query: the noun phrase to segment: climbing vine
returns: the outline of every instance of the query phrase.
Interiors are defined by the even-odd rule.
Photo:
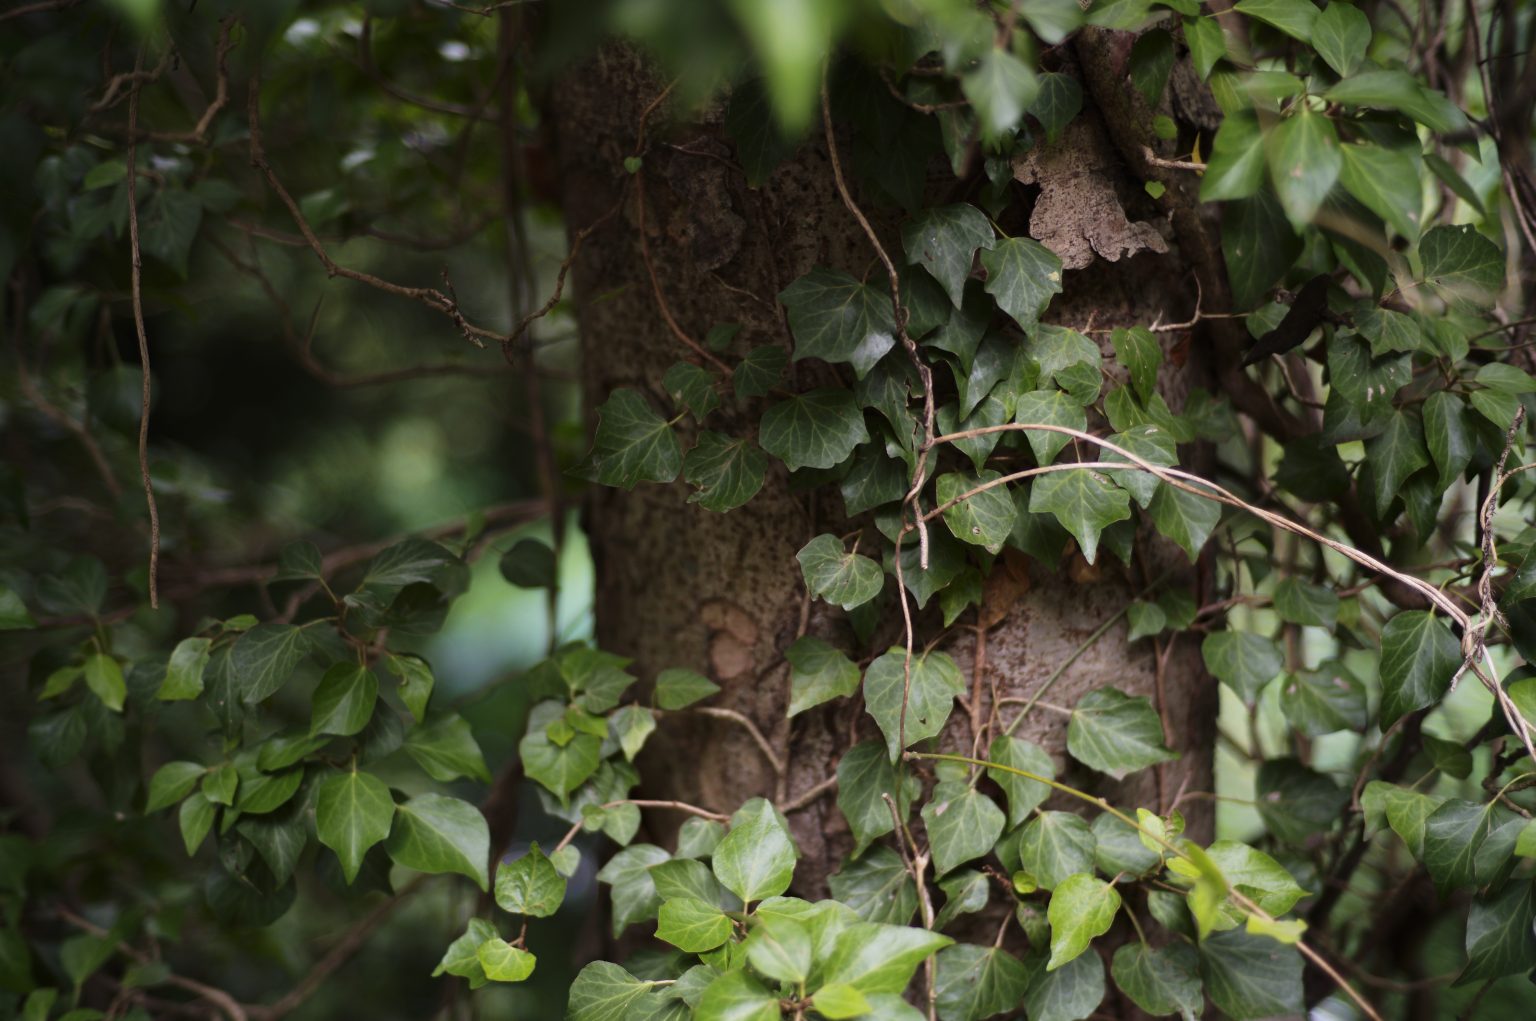
[[[1536,962],[1536,584],[1529,429],[1536,211],[1529,89],[1510,90],[1536,21],[1512,3],[1429,6],[1300,0],[914,3],[726,5],[685,29],[688,4],[601,4],[599,23],[644,49],[663,77],[612,172],[625,194],[597,223],[576,224],[547,301],[523,287],[505,324],[480,315],[445,270],[431,287],[394,283],[330,239],[353,215],[342,187],[289,192],[261,70],[291,89],[315,40],[347,40],[375,83],[374,22],[457,27],[484,44],[511,4],[334,4],[312,19],[130,3],[18,7],[3,131],[35,155],[0,239],[16,370],[5,399],[30,426],[84,452],[77,473],[7,469],[0,623],[23,653],[27,754],[53,772],[88,765],[99,835],[132,818],[131,870],[0,816],[0,1014],[32,1020],[154,1016],[164,996],[235,1020],[292,1013],[427,876],[463,876],[481,895],[459,906],[435,972],[480,987],[528,983],[570,948],[539,933],[595,871],[616,952],[582,967],[567,993],[572,1021],[817,1018],[1080,1021],[1122,1003],[1156,1016],[1291,1017],[1317,1005],[1379,1020],[1428,995],[1444,1014],[1532,1004],[1517,978]],[[281,306],[284,338],[310,373],[327,377],[256,245],[275,238],[325,273],[427,310],[450,337],[528,374],[544,499],[382,545],[330,551],[301,540],[238,579],[161,577],[163,536],[197,518],[198,479],[149,456],[152,373],[143,301],[174,302],[214,257]],[[666,485],[707,514],[733,514],[782,481],[833,506],[795,556],[806,597],[841,628],[796,635],[781,648],[786,716],[851,708],[850,738],[817,787],[720,808],[646,796],[641,754],[654,734],[688,718],[740,731],[777,779],[788,774],[787,749],[685,661],[642,677],[619,652],[557,636],[565,499],[555,470],[600,488]],[[647,246],[647,176],[666,123],[712,107],[749,188],[810,146],[869,260],[863,274],[818,264],[775,294],[787,342],[749,346],[733,321],[696,336],[674,315]],[[621,212],[636,226],[657,316],[678,344],[663,376],[602,395],[584,457],[544,436],[536,348],[582,243]],[[550,655],[513,680],[528,701],[513,759],[564,836],[509,853],[481,734],[438,687],[421,638],[437,633],[488,548],[509,583],[550,597]],[[989,627],[989,591],[1028,568],[1137,578],[1136,591],[1026,698],[1006,698],[940,645],[955,627]],[[1051,687],[1089,647],[1109,640],[1191,648],[1221,692],[1220,755],[1253,795],[1178,789],[1150,804],[1121,803],[1103,786],[1208,750],[1169,734],[1166,694],[1098,685],[1059,705]],[[281,999],[254,1005],[159,958],[185,914],[230,931],[271,926],[324,883],[360,917],[356,929]],[[1138,254],[1178,258],[1190,285],[1148,321],[1062,317],[1077,269]],[[116,574],[36,523],[42,503],[90,485],[103,490],[147,567]],[[793,816],[831,797],[850,840],[824,900],[799,898]],[[1377,952],[1406,898],[1435,896],[1457,935],[1439,974]],[[44,97],[52,28],[86,16],[110,69],[71,101]],[[1091,118],[1134,186],[1063,196],[1051,162],[1083,142]],[[93,376],[89,359],[42,355],[127,312],[140,362]],[[154,610],[218,585],[257,582],[262,601],[178,623]],[[388,93],[441,115],[478,117],[465,79],[424,98],[386,81]],[[207,101],[174,131],[164,112],[183,59]],[[1046,712],[1068,720],[1059,749],[1020,737],[1023,722]],[[1217,838],[1186,823],[1208,800],[1239,811]],[[642,841],[644,811],[684,819],[670,841]],[[542,513],[551,534],[494,542]],[[701,33],[720,46],[720,66],[684,44]],[[401,379],[459,371],[451,364],[389,370]],[[1053,211],[1084,202],[1072,229]]]

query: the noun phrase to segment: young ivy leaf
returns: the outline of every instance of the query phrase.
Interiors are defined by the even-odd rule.
[[[211,656],[211,640],[203,637],[185,638],[176,645],[167,663],[165,678],[156,693],[156,699],[163,701],[188,700],[197,698],[204,689],[204,673]]]
[[[665,901],[660,907],[656,937],[687,953],[706,953],[722,945],[730,938],[732,931],[732,920],[717,906],[692,897],[681,897]]]
[[[867,995],[882,993],[900,994],[904,992],[918,966],[928,957],[954,942],[951,938],[924,929],[858,921],[839,932],[830,957],[825,964],[824,977],[828,983],[844,983]]]
[[[514,947],[498,936],[485,941],[477,948],[476,957],[487,980],[514,983],[527,979],[533,973],[536,963],[535,955],[518,947]]]
[[[1120,780],[1130,773],[1157,763],[1176,759],[1178,755],[1165,747],[1161,721],[1150,701],[1143,697],[1132,697],[1112,687],[1093,689],[1081,697],[1074,708],[1068,728],[1068,751],[1076,760]]]
[[[763,975],[783,982],[800,983],[807,979],[811,970],[813,947],[810,934],[805,926],[787,917],[770,914],[758,916],[745,946],[747,957],[753,968]],[[824,989],[817,993],[818,1005],[823,1005]]]
[[[681,709],[714,695],[720,690],[718,685],[694,671],[681,668],[669,668],[658,674],[655,687],[656,704],[667,711]]]
[[[1120,896],[1113,886],[1090,874],[1078,873],[1070,876],[1055,888],[1049,901],[1048,914],[1051,930],[1050,957],[1045,970],[1054,971],[1086,951],[1092,940],[1108,931],[1121,904]]]
[[[811,595],[850,610],[874,598],[883,587],[884,575],[878,563],[856,552],[848,552],[836,536],[822,533],[808,543],[796,554],[805,583]]]

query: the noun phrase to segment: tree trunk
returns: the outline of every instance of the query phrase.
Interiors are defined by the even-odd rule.
[[[807,598],[794,554],[814,535],[852,531],[838,498],[792,491],[784,468],[775,464],[761,493],[741,509],[720,515],[688,503],[685,484],[598,491],[586,510],[596,567],[597,631],[601,647],[633,657],[643,680],[672,665],[699,669],[723,688],[711,702],[751,719],[785,769],[780,774],[748,729],[729,719],[685,713],[663,720],[642,761],[645,792],[729,812],[753,795],[769,796],[785,807],[802,853],[795,891],[817,898],[853,843],[831,793],[798,805],[796,800],[834,775],[839,758],[855,741],[879,735],[857,698],[785,720],[790,671],[782,653],[801,633],[819,634],[859,659],[899,640],[900,614],[890,599],[885,626],[868,648],[857,646],[841,612]],[[643,169],[629,178],[622,166],[634,149],[642,112],[664,88],[633,52],[612,47],[566,77],[552,99],[568,222],[575,231],[598,219],[629,188],[622,212],[587,240],[574,266],[589,408],[618,386],[637,387],[665,407],[660,380],[670,364],[693,355],[664,320],[660,298],[682,331],[699,340],[716,324],[741,323],[727,360],[761,344],[793,346],[775,295],[818,263],[865,276],[874,252],[838,196],[823,136],[817,131],[758,189],[749,188],[722,128],[722,107],[686,112],[664,103],[651,118]],[[1176,638],[1170,650],[1148,639],[1128,644],[1123,617],[1084,649],[1085,640],[1156,578],[1187,586],[1199,601],[1202,573],[1163,541],[1142,533],[1129,570],[1105,552],[1092,567],[1073,551],[1055,568],[1010,552],[986,587],[984,655],[977,654],[973,610],[942,634],[936,599],[915,620],[919,648],[936,638],[965,670],[975,718],[985,721],[995,699],[1027,699],[1058,666],[1082,649],[1043,701],[1070,707],[1082,692],[1109,684],[1158,703],[1179,760],[1115,783],[1067,762],[1065,715],[1037,706],[1017,732],[1049,750],[1068,781],[1127,805],[1170,807],[1180,791],[1211,791],[1216,691],[1190,634]],[[1069,271],[1045,320],[1081,329],[1188,320],[1195,306],[1194,284],[1178,254],[1166,254],[1171,231],[1119,157],[1090,101],[1063,139],[1018,162],[1013,201],[1004,221],[1012,233],[1029,232],[1061,254]],[[1203,360],[1187,332],[1164,332],[1163,392],[1176,411],[1192,383],[1207,382]],[[973,743],[967,709],[957,705],[941,744],[969,754]],[[901,262],[897,217],[861,197],[889,251]],[[1212,817],[1209,798],[1181,801],[1193,837],[1209,837]],[[831,368],[802,361],[792,388],[834,381]],[[749,432],[763,407],[750,407],[733,422],[728,402],[721,431]],[[943,195],[955,184],[946,166],[930,175],[930,190]],[[651,836],[666,844],[675,819],[650,818]],[[639,223],[634,188],[644,188],[644,221]],[[655,276],[655,288],[640,247],[642,229]],[[1011,720],[1019,704],[1004,703],[998,716]],[[1109,353],[1108,332],[1092,334]]]

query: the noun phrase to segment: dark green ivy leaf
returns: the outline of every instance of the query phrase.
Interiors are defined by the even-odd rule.
[[[972,491],[1003,478],[998,471],[985,470],[977,474],[951,473],[939,476],[936,482],[937,502],[941,506],[961,497],[965,497],[944,511],[943,517],[952,534],[962,542],[980,546],[995,555],[1000,552],[1013,527],[1016,507],[1005,485],[997,485],[979,492]]]
[[[891,761],[895,761],[903,748],[939,734],[948,718],[955,698],[964,693],[964,681],[959,669],[947,653],[936,651],[913,654],[910,666],[910,692],[906,704],[904,734],[902,730],[902,706],[907,684],[906,653],[902,647],[894,646],[868,666],[864,680],[864,693],[866,708],[885,736]],[[899,735],[905,738],[904,745],[899,739]]]
[[[849,391],[841,389],[819,389],[790,397],[774,405],[764,414],[759,430],[759,442],[763,449],[782,460],[791,471],[806,467],[829,469],[844,461],[857,445],[869,440],[860,406]]]
[[[1389,726],[1406,713],[1431,705],[1443,696],[1462,661],[1461,646],[1444,623],[1427,611],[1402,611],[1392,618],[1382,630],[1380,676],[1382,685],[1381,720],[1383,726]]]
[[[778,297],[787,310],[789,325],[795,339],[795,360],[812,357],[826,361],[852,363],[858,376],[863,377],[895,344],[895,330],[890,296],[884,292],[837,271],[818,266],[792,283]]]
[[[1202,986],[1198,972],[1199,960],[1196,950],[1187,944],[1176,941],[1157,949],[1140,942],[1132,942],[1117,948],[1111,962],[1111,974],[1117,986],[1141,1009],[1154,1016],[1178,1014],[1186,1018],[1198,1017],[1204,1006]]]
[[[1037,79],[1038,90],[1032,102],[1028,105],[1027,112],[1038,120],[1045,131],[1047,143],[1056,142],[1063,130],[1081,111],[1083,99],[1082,86],[1071,76],[1057,71],[1040,75]]]
[[[748,439],[730,437],[708,430],[700,431],[697,445],[684,456],[682,468],[685,480],[697,489],[689,498],[689,502],[697,503],[709,510],[723,513],[745,504],[761,489],[768,464],[767,455]]]
[[[1142,696],[1132,697],[1112,687],[1103,687],[1089,691],[1081,697],[1074,708],[1068,728],[1067,744],[1069,753],[1078,761],[1118,779],[1147,766],[1177,758],[1177,754],[1165,748],[1162,724],[1152,703]]]
[[[1107,526],[1130,517],[1129,494],[1113,485],[1108,477],[1092,469],[1070,469],[1044,475],[1034,480],[1030,493],[1029,511],[1033,513],[1051,513],[1077,540],[1083,556],[1090,564],[1095,561],[1101,533]]]
[[[596,471],[596,480],[603,485],[632,489],[639,481],[670,482],[676,478],[682,463],[681,450],[670,423],[655,412],[640,392],[627,388],[621,388],[612,392],[606,402],[598,408],[599,420],[591,455]]]
[[[832,535],[822,534],[813,539],[796,554],[806,586],[811,595],[850,610],[874,598],[883,587],[884,575],[879,564],[867,557],[845,549],[841,540]]]
[[[986,291],[993,295],[1000,307],[1027,333],[1033,333],[1041,315],[1054,295],[1062,292],[1062,263],[1056,255],[1034,240],[1016,237],[997,241],[991,249],[982,253],[981,260],[987,272]]]
[[[994,239],[992,227],[984,214],[973,206],[962,203],[925,209],[902,226],[902,240],[908,263],[921,266],[940,283],[956,309],[962,304],[966,280],[970,275],[976,251],[981,248],[990,248]]]
[[[789,359],[787,353],[779,346],[761,346],[753,349],[740,361],[733,372],[733,386],[738,397],[749,398],[764,396],[773,390],[781,381]]]
[[[1211,933],[1199,944],[1200,968],[1207,992],[1217,1007],[1235,1021],[1255,1021],[1280,1015],[1294,1015],[1303,1012],[1302,991],[1303,961],[1298,951],[1267,936],[1252,935],[1240,929]]]

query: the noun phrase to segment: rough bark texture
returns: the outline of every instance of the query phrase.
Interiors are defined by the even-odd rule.
[[[688,504],[684,484],[598,492],[587,509],[597,573],[597,628],[602,647],[633,656],[643,679],[668,666],[699,668],[723,687],[714,702],[753,719],[788,768],[780,777],[745,729],[729,720],[683,715],[663,721],[641,764],[647,792],[730,812],[749,796],[766,795],[785,803],[832,776],[843,750],[878,731],[857,704],[806,713],[787,725],[788,668],[781,653],[800,633],[820,634],[861,657],[839,612],[806,601],[794,553],[815,534],[848,532],[840,500],[791,491],[787,475],[776,466],[757,498],[724,516]],[[821,138],[806,143],[759,189],[749,189],[714,110],[690,113],[662,107],[653,118],[644,168],[629,184],[646,188],[644,228],[660,289],[681,328],[698,339],[719,323],[742,323],[729,353],[791,342],[774,300],[778,290],[819,263],[863,276],[874,254],[838,198]],[[1054,230],[1076,248],[1064,288],[1044,320],[1080,328],[1184,320],[1194,306],[1193,289],[1168,226],[1131,178],[1092,108],[1061,146],[1091,146],[1087,154],[1048,150],[1029,164],[1027,176],[1004,226],[1024,233],[1035,194],[1048,195],[1059,214],[1079,191],[1098,218],[1075,231],[1057,214]],[[985,720],[992,696],[1024,699],[1101,624],[1164,571],[1195,588],[1200,575],[1180,553],[1144,534],[1129,572],[1106,552],[1095,567],[1071,553],[1056,570],[1018,558],[989,587],[983,697],[975,711]],[[632,194],[625,213],[588,241],[575,267],[590,408],[616,386],[635,386],[665,404],[659,381],[670,364],[691,355],[663,320],[642,256]],[[568,76],[554,99],[568,222],[578,230],[616,202],[642,110],[662,88],[633,53],[612,49]],[[1161,703],[1180,760],[1113,785],[1065,760],[1065,717],[1038,707],[1016,732],[1051,751],[1068,780],[1124,803],[1169,806],[1179,790],[1210,791],[1216,689],[1202,669],[1195,639],[1185,635],[1166,656]],[[1107,684],[1158,698],[1153,642],[1127,643],[1123,621],[1084,653],[1044,700],[1069,707],[1084,691]],[[818,897],[852,843],[830,794],[790,814],[803,853],[797,890]],[[1207,382],[1185,334],[1168,332],[1162,389],[1176,410],[1192,382]],[[975,665],[974,613],[968,611],[940,641],[969,676]],[[972,743],[966,711],[958,704],[943,743],[968,752]],[[1196,837],[1210,832],[1209,800],[1182,803]],[[940,634],[936,599],[917,620],[920,646]],[[793,386],[834,378],[821,363],[799,363]],[[749,430],[762,410],[758,407],[712,426],[726,432]],[[898,261],[897,217],[874,217]],[[873,643],[877,652],[898,635],[888,628]],[[663,840],[674,819],[648,823]],[[1108,333],[1094,333],[1109,353]]]

